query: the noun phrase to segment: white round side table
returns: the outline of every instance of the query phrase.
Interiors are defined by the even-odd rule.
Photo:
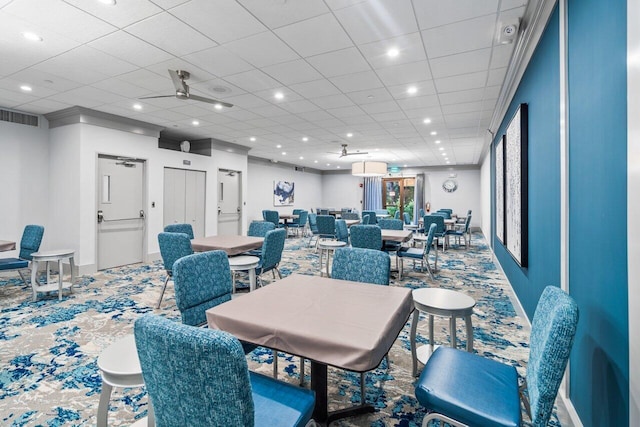
[[[74,260],[74,250],[66,249],[60,250],[53,250],[36,252],[31,254],[32,258],[31,273],[31,282],[33,294],[33,301],[36,301],[38,292],[47,292],[58,291],[59,296],[59,300],[62,300],[62,293],[63,289],[69,289],[70,293],[75,280],[74,269],[75,271]],[[42,285],[38,283],[37,279],[38,265],[42,262],[46,262],[46,284]],[[58,279],[57,283],[50,281],[49,262],[57,262],[58,266]],[[63,277],[63,265],[62,260],[69,259],[71,273],[70,276],[70,281],[66,282]]]
[[[123,388],[144,386],[144,381],[136,347],[134,335],[132,334],[119,339],[104,350],[98,358],[97,365],[100,370],[102,378],[102,389],[99,402],[97,417],[97,427],[107,427],[108,423],[108,410],[111,394],[113,387],[119,387]],[[147,421],[147,425],[151,427],[155,426],[153,410],[150,398]]]
[[[346,242],[341,241],[337,240],[333,240],[321,239],[318,243],[319,254],[320,272],[322,277],[322,264],[323,254],[326,250],[327,254],[326,267],[326,276],[330,278],[329,267],[329,262],[331,254],[337,248],[346,246]]]
[[[456,318],[460,317],[465,319],[467,339],[466,348],[467,352],[473,352],[473,329],[471,316],[476,302],[473,298],[461,292],[446,289],[432,288],[424,288],[412,290],[415,309],[413,315],[411,330],[411,344],[413,368],[413,375],[417,377],[417,360],[424,364],[434,351],[434,315],[449,317],[450,323],[451,347],[456,347]],[[423,345],[416,349],[416,332],[420,312],[427,313],[429,317],[429,345]]]
[[[235,271],[249,271],[250,287],[250,292],[256,290],[256,277],[255,268],[259,265],[260,259],[259,257],[247,255],[240,255],[236,256],[229,257],[229,262],[230,268],[232,272],[233,288],[233,293],[237,292],[236,291],[235,280]]]

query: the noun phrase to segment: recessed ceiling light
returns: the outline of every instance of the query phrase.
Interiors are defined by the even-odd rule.
[[[369,95],[368,94],[367,99],[373,99],[374,97],[374,95]]]
[[[444,155],[442,156],[444,156],[448,155],[444,152],[440,154]]]
[[[276,92],[274,95],[275,98],[279,100],[282,100],[284,98],[284,94],[281,92]]]
[[[413,94],[417,93],[417,87],[413,86],[411,86],[407,88],[407,93],[409,94]]]
[[[351,133],[347,133],[346,135],[347,137],[351,137],[354,135]]]
[[[299,157],[300,160],[304,160],[304,157],[302,156]]]
[[[446,164],[450,164],[450,161],[446,161]]]
[[[134,104],[133,107],[135,110],[140,110],[142,109],[142,105],[140,104]]]
[[[31,92],[32,90],[33,89],[29,86],[28,85],[24,85],[20,86],[20,88],[22,91],[28,92]]]
[[[198,122],[200,121],[194,120],[192,121],[192,125],[197,126],[201,123]]]
[[[437,133],[436,131],[432,131],[431,133],[430,131],[430,135],[434,136],[438,134]]]
[[[314,160],[314,163],[318,163],[318,160]]]
[[[104,4],[107,5],[116,5],[116,0],[98,0],[99,2]]]
[[[283,151],[282,154],[282,155],[286,155],[287,153]]]
[[[308,137],[303,137],[302,140],[303,142],[307,142],[308,141]]]
[[[23,32],[22,35],[24,38],[30,41],[43,41],[43,38],[37,34],[32,32]]]
[[[436,140],[435,142],[436,144],[440,144],[441,142],[441,140]]]
[[[440,147],[439,149],[440,151],[444,150],[444,147]]]
[[[250,137],[250,141],[253,142],[257,141],[256,140],[256,138],[254,137]]]
[[[424,124],[429,124],[433,121],[429,118],[425,118],[423,121]]]
[[[342,167],[338,166],[337,165],[337,169],[340,169]]]
[[[283,146],[281,144],[277,144],[276,147],[276,148],[280,148]]]
[[[220,110],[224,107],[221,104],[217,103],[218,104],[214,104],[214,108]]]
[[[380,149],[378,148],[376,148],[375,151],[380,151]]]
[[[403,167],[408,167],[408,165],[406,164],[404,164]]]
[[[387,56],[393,58],[399,55],[399,50],[396,48],[392,48],[387,51]]]
[[[329,166],[332,164],[328,163],[325,165]]]

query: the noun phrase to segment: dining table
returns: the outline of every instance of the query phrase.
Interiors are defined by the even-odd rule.
[[[389,241],[400,242],[400,243],[409,241],[413,237],[413,232],[410,230],[403,230],[381,229],[382,241]]]
[[[365,372],[377,367],[388,352],[405,325],[414,308],[411,291],[407,288],[374,285],[315,276],[293,274],[239,298],[221,304],[206,311],[208,327],[226,331],[243,341],[306,358],[311,361],[311,388],[317,393],[313,416],[314,420],[326,425],[337,419],[376,411],[372,405],[363,404],[329,412],[327,395],[328,389],[327,367],[331,366],[355,372]]]
[[[16,248],[16,242],[12,241],[2,240],[0,240],[0,252],[7,251],[15,250]]]
[[[351,227],[352,225],[356,225],[360,223],[360,220],[358,219],[349,219],[345,220],[345,222],[348,227]]]
[[[228,256],[236,255],[255,249],[261,248],[264,240],[264,237],[258,237],[238,235],[218,235],[214,236],[211,236],[195,238],[191,240],[191,245],[194,252],[201,252],[215,250],[222,250],[226,252]]]

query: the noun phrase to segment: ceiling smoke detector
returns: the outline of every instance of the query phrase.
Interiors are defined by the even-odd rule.
[[[517,38],[519,27],[519,20],[505,23],[499,27],[499,32],[497,38],[499,44],[508,44],[512,43]]]

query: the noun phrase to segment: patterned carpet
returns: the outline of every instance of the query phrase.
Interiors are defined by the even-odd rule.
[[[0,277],[0,424],[8,426],[94,426],[102,382],[95,363],[100,352],[119,337],[131,333],[133,322],[144,313],[156,313],[178,320],[179,316],[173,298],[173,285],[169,284],[161,309],[154,309],[165,275],[161,262],[148,265],[136,265],[113,269],[80,278],[71,296],[58,301],[57,295],[43,296],[36,302],[31,302],[31,291],[24,288],[18,277]],[[392,279],[392,285],[413,288],[438,287],[463,291],[478,301],[474,311],[474,350],[479,354],[516,366],[522,375],[526,366],[528,335],[524,320],[517,315],[510,300],[511,291],[505,278],[493,261],[492,254],[480,234],[474,234],[471,249],[455,248],[440,253],[435,283],[425,277],[424,273],[411,270],[411,262],[407,260],[403,280]],[[389,353],[390,367],[385,362],[366,376],[366,401],[375,405],[375,413],[333,423],[342,426],[419,426],[425,413],[414,397],[409,340],[410,323],[408,322]],[[143,388],[114,389],[111,402],[109,424],[115,426],[127,426],[147,413],[147,397]],[[316,250],[307,248],[307,239],[289,238],[286,243],[281,270],[284,277],[291,273],[320,274]],[[360,402],[359,374],[329,368],[329,398],[331,411]],[[281,379],[297,384],[299,377],[299,358],[280,353],[279,366]],[[258,348],[248,356],[250,369],[270,375],[273,366],[270,350]],[[435,342],[447,344],[448,340],[448,320],[436,318]],[[419,342],[426,343],[428,334],[426,318],[421,317]],[[466,339],[463,322],[458,322],[458,346],[464,345]],[[550,424],[560,425],[555,411]],[[307,383],[310,367],[306,365]]]

